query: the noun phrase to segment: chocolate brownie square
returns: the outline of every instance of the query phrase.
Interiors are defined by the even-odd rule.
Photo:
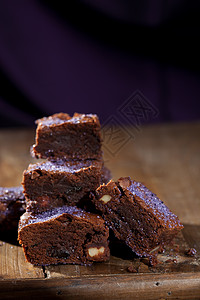
[[[22,245],[27,261],[35,265],[64,264],[90,264],[96,261],[104,261],[108,260],[110,254],[108,244],[109,229],[105,226],[105,222],[100,216],[85,212],[79,208],[64,206],[62,207],[51,210],[38,215],[33,215],[27,212],[20,219],[18,236],[19,242]]]
[[[21,215],[25,212],[25,198],[23,193],[23,189],[20,185],[19,187],[0,187],[0,233],[5,233],[13,231],[13,232],[17,232],[19,219]]]
[[[170,210],[158,197],[142,184],[130,179],[130,177],[121,178],[116,182],[111,180],[108,184],[104,184],[99,187],[92,196],[92,203],[94,204],[97,211],[103,218],[118,240],[123,241],[128,246],[139,256],[147,256],[151,257],[156,250],[161,246],[169,243],[183,227],[177,216],[173,214]]]
[[[68,161],[58,160],[56,161],[47,161],[35,164],[30,164],[27,170],[24,171],[23,178],[24,193],[26,198],[27,207],[27,211],[35,213],[45,211],[54,207],[58,207],[64,205],[77,205],[80,199],[86,196],[90,191],[94,191],[99,186],[102,179],[102,174],[103,160]]]
[[[71,117],[65,113],[60,113],[47,117],[45,117],[36,121],[37,126],[36,133],[36,141],[32,148],[31,154],[35,157],[40,158],[60,158],[81,160],[90,159],[99,159],[102,157],[101,144],[101,132],[100,123],[98,117],[94,114],[80,114],[76,113]]]

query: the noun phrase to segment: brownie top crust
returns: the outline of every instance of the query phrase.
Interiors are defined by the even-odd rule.
[[[62,172],[73,173],[81,171],[79,170],[87,169],[91,167],[95,167],[101,169],[103,165],[103,161],[101,160],[85,160],[81,161],[71,160],[67,161],[59,159],[55,160],[47,161],[41,163],[31,164],[29,166],[27,171],[42,170],[53,172]]]
[[[89,222],[98,227],[99,226],[104,226],[104,220],[98,215],[88,212],[86,212],[81,209],[74,206],[69,206],[65,205],[65,206],[54,208],[50,210],[34,215],[28,212],[24,213],[20,219],[19,228],[19,230],[23,227],[33,223],[43,222],[47,221],[51,219],[55,219],[64,214],[72,215],[77,218],[82,219],[85,221]]]
[[[87,114],[73,113],[75,114],[71,117],[69,114],[65,113],[58,113],[56,114],[51,115],[53,116],[46,117],[36,120],[36,122],[35,122],[37,125],[45,127],[46,126],[53,126],[65,123],[70,123],[75,124],[88,122],[91,123],[96,123],[100,126],[99,120],[96,114]]]
[[[82,114],[76,113],[72,116],[66,113],[58,113],[53,115],[36,120],[37,127],[36,131],[35,144],[31,148],[31,155],[37,158],[58,159],[73,159],[77,160],[92,159],[102,159],[102,154],[101,145],[102,141],[101,132],[101,128],[99,120],[97,115],[93,114]]]
[[[0,187],[0,199],[1,203],[3,201],[16,201],[17,199],[20,200],[24,200],[23,187],[21,186],[17,187],[8,187],[10,188],[4,187]]]
[[[130,177],[124,177],[126,178],[121,178],[117,181],[117,185],[124,195],[129,196],[130,196],[128,200],[133,201],[134,198],[141,203],[139,204],[141,205],[155,216],[160,222],[160,223],[169,228],[179,227],[183,227],[183,226],[177,216],[174,214],[172,212],[157,196],[157,195],[153,193],[145,186],[141,183],[130,179]]]

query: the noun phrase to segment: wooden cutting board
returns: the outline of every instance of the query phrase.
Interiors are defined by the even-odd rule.
[[[9,236],[0,241],[0,299],[18,299],[22,298],[33,299],[40,297],[40,299],[80,299],[200,299],[200,186],[199,182],[200,174],[200,123],[193,123],[189,124],[179,124],[141,127],[139,132],[134,132],[134,128],[126,127],[124,132],[118,131],[119,139],[116,145],[116,139],[110,138],[104,145],[105,158],[107,166],[111,169],[115,179],[121,176],[129,176],[144,183],[164,201],[179,217],[184,224],[185,228],[172,244],[163,253],[158,256],[158,266],[150,267],[145,259],[141,260],[133,257],[126,249],[114,248],[113,254],[107,263],[97,263],[89,267],[73,265],[66,265],[43,267],[36,267],[26,262],[21,247],[17,245],[16,240],[11,241]],[[34,143],[34,130],[1,130],[0,135],[0,186],[14,186],[20,184],[23,170],[27,167],[29,163],[34,161],[29,154],[30,145]],[[195,257],[186,256],[185,252],[190,248],[194,248],[198,251]],[[127,138],[127,133],[133,136]]]
[[[191,246],[195,246],[198,251],[197,242],[200,246],[200,226],[187,225],[184,230],[175,241],[175,243],[162,254],[158,255],[159,264],[155,267],[149,267],[146,261],[135,258],[131,258],[125,251],[112,256],[108,262],[104,263],[97,263],[89,267],[74,265],[65,265],[42,267],[35,267],[25,261],[24,255],[21,247],[9,243],[1,242],[0,247],[1,266],[0,269],[0,299],[14,299],[25,298],[31,296],[33,300],[38,296],[42,299],[52,298],[77,299],[109,299],[200,299],[200,258],[198,254],[196,257],[188,257],[183,253]],[[130,268],[134,273],[129,272]],[[177,253],[178,245],[180,248]],[[198,240],[195,239],[198,235]]]

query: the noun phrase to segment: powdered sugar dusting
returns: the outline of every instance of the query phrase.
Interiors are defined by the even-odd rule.
[[[98,216],[97,215],[81,210],[81,209],[74,206],[66,206],[65,204],[65,206],[54,208],[36,215],[30,213],[26,213],[21,217],[20,222],[21,227],[35,223],[42,222],[44,222],[55,219],[64,214],[75,216],[75,217],[83,219],[87,221],[95,221],[93,222],[98,223],[102,220],[102,224],[104,221]]]
[[[38,122],[41,126],[45,126],[58,125],[65,123],[71,123],[75,124],[87,122],[97,118],[98,117],[94,114],[76,114],[72,117],[71,117],[67,114],[57,114],[52,116],[41,118],[43,119],[38,120]]]
[[[77,161],[69,161],[59,160],[60,159],[53,161],[47,161],[40,163],[34,164],[30,164],[28,170],[29,171],[40,170],[44,171],[72,173],[78,172],[82,169],[86,169],[86,168],[94,166],[98,167],[98,162],[96,161],[91,160]],[[99,169],[101,166],[99,162],[99,164]]]
[[[153,214],[170,228],[173,228],[175,224],[176,225],[181,226],[181,224],[177,216],[173,214],[169,208],[158,198],[156,194],[152,193],[149,189],[139,182],[133,181],[131,185],[127,188],[133,195],[138,197],[144,201],[147,206]]]

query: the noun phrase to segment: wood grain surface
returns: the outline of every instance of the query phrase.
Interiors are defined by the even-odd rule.
[[[158,256],[159,264],[155,267],[149,267],[147,261],[136,258],[125,249],[113,249],[111,259],[105,263],[97,263],[89,267],[73,265],[67,265],[51,266],[42,268],[33,266],[25,261],[22,249],[9,237],[4,237],[0,243],[0,299],[18,299],[23,298],[34,299],[40,295],[40,299],[153,299],[200,299],[200,186],[199,182],[200,174],[200,122],[183,124],[168,124],[145,126],[136,131],[134,127],[127,127],[117,131],[117,136],[110,135],[108,139],[104,138],[104,150],[106,165],[112,170],[113,178],[116,179],[122,176],[130,176],[135,179],[142,182],[160,197],[179,217],[185,227],[181,234],[177,237],[173,244],[166,248],[166,251]],[[30,146],[34,143],[35,128],[31,129],[8,129],[0,131],[0,186],[15,186],[20,185],[23,171],[30,162],[34,162],[29,153]],[[185,251],[193,246],[197,251],[197,255],[193,257],[186,256]],[[135,273],[127,272],[130,265]]]

